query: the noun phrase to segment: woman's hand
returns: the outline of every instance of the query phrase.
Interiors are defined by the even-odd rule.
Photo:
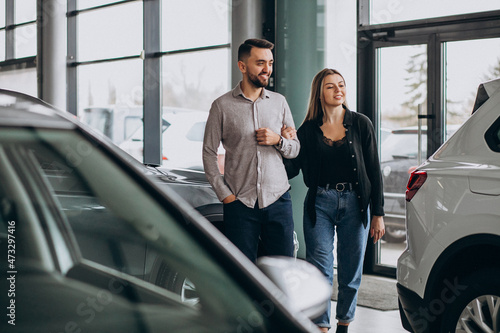
[[[370,231],[370,235],[373,239],[373,243],[375,244],[376,242],[382,238],[385,233],[385,225],[382,216],[373,216],[371,223]]]
[[[287,139],[291,140],[295,139],[296,135],[296,131],[295,128],[291,127],[288,127],[285,125],[284,124],[281,130],[281,136]]]

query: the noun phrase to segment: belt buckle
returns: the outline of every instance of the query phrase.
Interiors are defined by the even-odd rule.
[[[346,188],[345,183],[337,183],[335,187],[336,191],[341,192],[343,192]]]

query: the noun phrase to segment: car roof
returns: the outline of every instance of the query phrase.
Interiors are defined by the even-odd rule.
[[[45,102],[39,99],[29,95],[4,89],[0,89],[0,124],[3,126],[28,127],[44,127],[49,128],[72,129],[76,127],[76,123],[71,119],[71,115],[67,112],[58,110]]]

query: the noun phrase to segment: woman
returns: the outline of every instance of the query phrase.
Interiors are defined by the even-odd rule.
[[[306,259],[323,272],[332,285],[333,279],[333,249],[335,232],[337,236],[337,255],[339,288],[336,315],[338,322],[336,332],[347,332],[349,323],[354,319],[358,289],[361,281],[363,261],[368,234],[369,232],[375,244],[385,233],[383,218],[383,188],[374,129],[372,123],[366,116],[349,110],[346,104],[346,93],[345,80],[338,71],[331,69],[323,69],[313,79],[308,109],[305,119],[297,133],[301,146],[299,156],[295,159],[285,161],[289,178],[295,177],[301,169],[308,191],[304,205],[304,232],[306,247]],[[327,332],[331,328],[330,321],[331,304],[328,300],[328,310],[314,321],[323,332]],[[282,135],[288,138],[294,135],[293,128],[282,130]],[[373,216],[370,224],[369,205]]]

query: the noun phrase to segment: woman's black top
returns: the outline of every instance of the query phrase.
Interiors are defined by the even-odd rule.
[[[346,129],[346,138],[350,161],[344,160],[346,164],[351,166],[354,175],[353,188],[358,196],[360,211],[363,217],[363,223],[366,227],[369,218],[367,211],[369,204],[371,209],[371,214],[377,216],[384,216],[384,206],[383,186],[374,128],[369,118],[362,114],[351,111],[344,107],[345,113],[343,125]],[[311,120],[303,123],[297,131],[297,135],[301,145],[301,149],[297,158],[284,161],[289,179],[294,178],[302,169],[305,185],[309,188],[306,205],[307,212],[314,223],[316,219],[315,203],[317,188],[320,184],[320,166],[323,165],[320,150],[317,139],[318,133],[322,133],[320,128],[321,122]]]
[[[352,169],[349,149],[346,136],[339,140],[334,141],[324,136],[322,132],[318,134],[318,139],[319,151],[321,155],[321,161],[319,178],[318,183],[319,186],[325,186],[326,184],[333,185],[346,182],[351,183],[355,181],[355,175]]]

